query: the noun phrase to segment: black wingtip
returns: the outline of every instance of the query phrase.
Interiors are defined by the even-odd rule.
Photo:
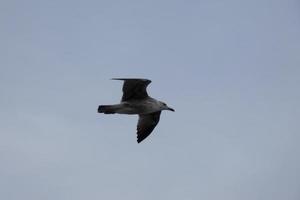
[[[137,143],[141,143],[145,138],[141,137],[137,137]]]
[[[109,80],[117,80],[124,81],[133,80],[138,81],[136,80],[143,81],[147,81],[149,83],[153,82],[152,81],[148,79],[144,78],[112,78]]]

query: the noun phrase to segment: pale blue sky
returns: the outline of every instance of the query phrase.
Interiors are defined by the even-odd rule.
[[[236,0],[174,1],[145,1],[141,0],[117,1],[29,0],[25,1],[1,0],[0,5],[0,124],[0,199],[11,200],[84,200],[89,199],[122,200],[200,200],[300,200],[300,136],[299,132],[300,106],[300,2],[296,0],[263,0],[241,1]],[[137,116],[101,115],[96,113],[99,104],[116,103],[121,99],[121,82],[109,81],[113,77],[145,77],[153,81],[149,87],[149,93],[154,97],[167,102],[176,112],[164,112],[158,125],[151,136],[137,145],[135,132]]]

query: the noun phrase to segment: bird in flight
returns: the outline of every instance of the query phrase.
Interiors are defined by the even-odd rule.
[[[119,80],[124,81],[123,88],[123,95],[120,103],[112,105],[100,105],[98,108],[98,113],[111,114],[128,114],[130,115],[135,114],[139,115],[137,127],[137,142],[139,143],[149,136],[159,122],[160,118],[161,111],[163,110],[176,111],[172,108],[167,106],[167,104],[161,101],[159,101],[149,96],[146,89],[151,82],[151,80],[146,79],[124,78],[114,78],[111,80]]]

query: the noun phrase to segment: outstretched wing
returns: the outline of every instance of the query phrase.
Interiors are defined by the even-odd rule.
[[[160,119],[160,117],[161,111],[157,111],[159,112],[156,112],[144,115],[139,115],[139,118],[137,126],[137,142],[139,143],[145,139],[145,138],[149,136],[154,129],[158,123]]]
[[[147,86],[151,83],[151,80],[145,79],[137,79],[119,78],[113,78],[113,80],[122,80],[124,81],[123,88],[123,94],[121,102],[122,101],[126,101],[136,99],[143,99],[148,97],[147,91],[146,90]]]

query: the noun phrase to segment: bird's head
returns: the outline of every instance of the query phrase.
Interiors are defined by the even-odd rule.
[[[167,105],[167,104],[161,101],[160,102],[162,110],[167,110],[175,112],[175,110]]]

